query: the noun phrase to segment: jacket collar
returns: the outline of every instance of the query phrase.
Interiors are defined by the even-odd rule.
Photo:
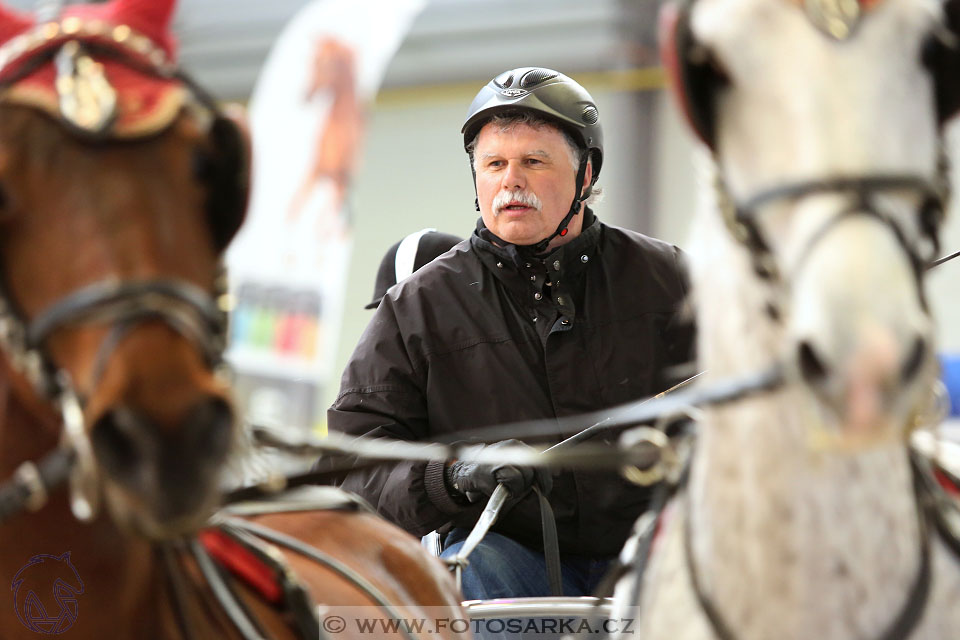
[[[493,241],[494,236],[485,226],[481,217],[470,240],[485,266],[507,285],[525,289],[541,286],[544,280],[555,281],[562,278],[569,282],[577,279],[597,253],[602,225],[588,206],[584,211],[584,226],[580,234],[571,241],[540,255],[530,255],[521,247],[510,244],[501,246]]]

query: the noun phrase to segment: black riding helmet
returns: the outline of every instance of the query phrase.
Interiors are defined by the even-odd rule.
[[[579,211],[580,203],[589,196],[600,172],[603,158],[603,136],[597,107],[592,97],[581,85],[563,74],[546,68],[522,67],[502,73],[489,82],[477,95],[470,106],[462,130],[466,150],[484,125],[495,115],[527,111],[555,124],[572,137],[587,154],[583,154],[577,174],[575,196],[568,213],[552,235],[529,247],[535,253],[541,253],[555,236],[564,234],[571,218]],[[587,159],[592,160],[593,174],[590,185],[583,185]]]

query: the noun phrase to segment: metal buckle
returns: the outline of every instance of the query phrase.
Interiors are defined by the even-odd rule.
[[[46,503],[48,498],[48,494],[37,466],[31,461],[26,461],[19,466],[14,474],[14,478],[17,483],[22,485],[28,492],[26,499],[24,504],[29,511],[34,512],[42,508]]]
[[[79,521],[90,522],[99,512],[99,486],[97,468],[90,441],[85,432],[83,412],[78,398],[69,385],[65,387],[58,399],[63,421],[63,444],[73,449],[76,455],[73,469],[70,475],[70,500],[72,513]]]

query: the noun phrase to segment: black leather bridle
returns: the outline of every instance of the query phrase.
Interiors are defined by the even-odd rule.
[[[3,283],[0,272],[0,346],[14,369],[28,380],[39,398],[55,408],[61,417],[63,427],[62,446],[70,452],[55,450],[49,454],[47,462],[25,462],[14,476],[23,480],[13,494],[23,496],[21,507],[40,508],[57,478],[51,475],[41,482],[45,475],[39,471],[45,466],[64,472],[64,465],[55,461],[70,458],[74,463],[71,478],[71,504],[75,516],[85,521],[96,516],[98,484],[96,465],[82,415],[85,395],[77,390],[69,375],[55,364],[45,347],[48,339],[61,328],[97,325],[110,327],[108,333],[101,343],[95,358],[94,379],[99,378],[116,346],[134,327],[147,322],[160,322],[184,337],[201,352],[211,369],[216,370],[222,365],[227,329],[227,313],[217,302],[224,291],[224,278],[218,278],[213,291],[209,292],[188,281],[172,279],[123,280],[111,279],[96,282],[66,294],[31,319],[25,317]],[[0,505],[0,523],[9,515]]]
[[[130,280],[108,279],[94,282],[61,296],[33,318],[28,318],[12,294],[4,273],[0,269],[0,346],[12,368],[28,380],[37,395],[62,417],[62,446],[37,463],[27,461],[19,468],[10,484],[0,485],[0,523],[21,508],[39,509],[71,463],[71,505],[75,516],[86,521],[97,513],[97,474],[89,439],[85,433],[82,411],[85,399],[68,375],[50,357],[46,347],[49,337],[63,328],[96,325],[109,327],[95,357],[93,379],[95,387],[117,345],[133,328],[145,322],[161,322],[183,336],[201,352],[211,370],[221,371],[227,331],[227,314],[222,304],[227,284],[222,274],[214,279],[209,290],[182,279],[159,278]],[[213,130],[223,118],[214,100],[186,75],[163,51],[144,36],[97,21],[81,22],[69,27],[55,21],[37,25],[32,32],[4,44],[0,58],[0,91],[7,90],[43,66],[56,61],[59,53],[74,45],[74,54],[93,52],[151,77],[177,81],[187,88],[193,104],[210,116]],[[80,129],[61,112],[60,123],[71,132],[95,143],[109,139],[109,128]],[[219,243],[218,229],[211,228],[211,236]],[[247,177],[237,173],[237,181]]]
[[[847,196],[850,203],[815,230],[800,253],[796,269],[800,268],[816,246],[840,223],[854,216],[868,216],[889,228],[908,258],[913,270],[917,293],[923,310],[929,310],[922,283],[925,270],[942,262],[937,259],[940,248],[939,236],[949,192],[945,161],[941,161],[936,180],[905,174],[875,174],[845,177],[832,177],[787,183],[763,190],[739,202],[734,200],[718,174],[714,186],[726,226],[732,237],[748,250],[755,273],[770,284],[787,284],[773,253],[772,246],[761,229],[759,221],[764,207],[781,202],[795,202],[806,197],[828,194]],[[920,233],[929,243],[930,251],[923,251],[911,241],[901,225],[878,201],[878,195],[904,191],[916,194],[920,203],[918,211]],[[776,302],[769,301],[767,311],[775,321],[783,318]]]

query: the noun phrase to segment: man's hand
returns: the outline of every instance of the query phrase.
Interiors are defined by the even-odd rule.
[[[544,494],[548,494],[552,487],[552,478],[549,470],[529,467],[516,466],[508,464],[489,464],[458,460],[445,469],[445,477],[450,488],[454,493],[465,496],[469,502],[477,502],[485,496],[490,496],[499,484],[503,483],[513,499],[519,498],[532,488],[535,482]],[[511,439],[479,447],[487,450],[508,447],[525,447],[529,446],[517,440]]]

